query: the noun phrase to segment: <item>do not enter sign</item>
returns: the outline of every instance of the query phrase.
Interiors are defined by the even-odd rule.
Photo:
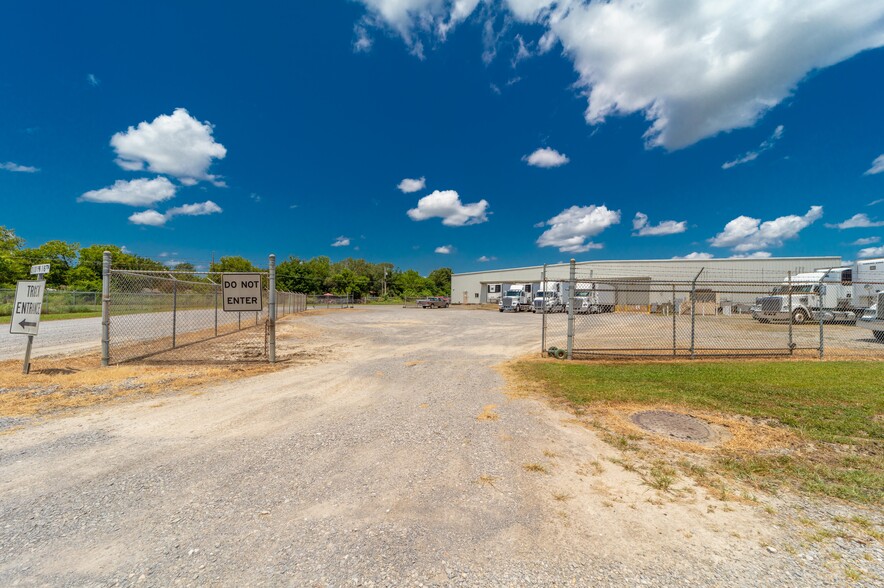
[[[246,311],[262,311],[262,296],[261,273],[223,273],[222,278],[222,288],[223,310],[227,312]]]

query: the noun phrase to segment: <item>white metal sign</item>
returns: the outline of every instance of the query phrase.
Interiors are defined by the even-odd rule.
[[[30,273],[32,275],[36,275],[41,276],[50,272],[50,264],[40,264],[31,266]]]
[[[223,273],[222,278],[222,288],[223,310],[227,312],[246,311],[262,311],[261,273]]]
[[[10,334],[38,335],[40,316],[45,288],[45,281],[21,281],[17,283],[16,293],[10,328]]]

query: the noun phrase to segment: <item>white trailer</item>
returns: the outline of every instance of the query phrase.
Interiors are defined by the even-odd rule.
[[[861,309],[866,309],[876,304],[878,295],[884,288],[884,258],[860,260],[854,263],[851,280],[853,287],[852,295],[854,308]]]

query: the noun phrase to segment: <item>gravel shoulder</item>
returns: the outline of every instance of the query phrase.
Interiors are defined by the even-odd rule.
[[[737,501],[722,502],[695,486],[673,500],[646,486],[638,475],[613,463],[619,453],[570,415],[538,400],[507,397],[505,382],[492,366],[539,348],[539,316],[380,307],[299,317],[314,329],[308,344],[330,350],[322,362],[126,403],[84,409],[0,436],[0,585],[271,585],[652,586],[841,586],[846,581],[842,570],[776,548],[792,541],[793,528],[781,518]],[[881,572],[884,553],[872,545],[867,566]]]

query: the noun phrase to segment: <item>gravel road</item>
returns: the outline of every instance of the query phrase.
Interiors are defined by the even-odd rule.
[[[86,352],[100,350],[101,328],[101,317],[53,321],[42,321],[33,346],[32,357],[38,357],[50,355]],[[0,360],[23,358],[27,340],[27,336],[9,334],[9,325],[0,325]]]
[[[810,561],[781,548],[790,539],[778,519],[738,502],[721,503],[697,487],[691,499],[663,500],[635,475],[607,460],[620,454],[568,415],[534,400],[509,400],[493,364],[539,348],[538,317],[473,311],[378,308],[295,318],[320,329],[311,345],[335,347],[326,363],[304,366],[184,393],[97,407],[0,436],[0,585],[106,586],[245,585],[330,586],[799,586],[844,585],[844,575],[819,559]],[[867,565],[881,570],[883,554],[878,548]]]

